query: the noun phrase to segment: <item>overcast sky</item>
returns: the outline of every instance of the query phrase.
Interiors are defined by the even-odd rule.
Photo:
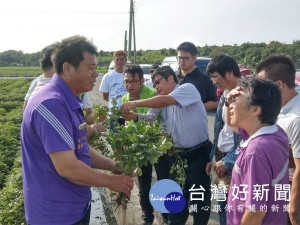
[[[198,46],[211,45],[225,45],[241,44],[245,42],[268,42],[275,40],[286,43],[290,43],[294,40],[300,40],[300,0],[135,0],[136,16],[136,29],[137,49],[147,49],[176,48],[182,41],[190,41]],[[47,45],[51,43],[76,34],[83,35],[92,40],[99,50],[116,50],[123,49],[124,43],[124,35],[129,25],[129,0],[53,0],[49,1],[37,0],[2,0],[0,6],[0,21],[1,26],[0,41],[0,52],[10,49],[21,50],[27,53],[37,52]]]

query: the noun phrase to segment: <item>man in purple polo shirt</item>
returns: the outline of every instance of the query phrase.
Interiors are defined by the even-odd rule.
[[[86,128],[79,125],[85,123],[78,96],[81,93],[92,90],[98,74],[96,71],[98,54],[95,46],[83,37],[79,36],[73,36],[62,41],[57,48],[52,58],[56,71],[50,83],[40,90],[39,94],[32,97],[24,111],[23,120],[21,131],[23,182],[25,213],[27,224],[61,224],[89,224],[89,216],[91,195],[90,186],[98,186],[107,187],[114,191],[125,193],[129,198],[133,185],[132,178],[122,175],[109,175],[95,171],[91,167],[117,172],[114,161],[103,156],[95,150],[88,146],[86,134]]]
[[[281,105],[281,95],[279,87],[274,83],[260,79],[240,81],[237,88],[232,90],[227,97],[226,104],[227,108],[226,112],[227,122],[235,132],[239,132],[244,141],[240,146],[240,151],[232,172],[232,177],[228,199],[227,212],[227,225],[248,224],[255,224],[286,225],[288,213],[289,188],[288,171],[288,161],[289,152],[288,139],[286,134],[276,123],[277,117],[280,111]]]

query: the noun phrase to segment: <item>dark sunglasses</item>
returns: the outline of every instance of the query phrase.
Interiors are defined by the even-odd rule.
[[[166,77],[160,77],[162,78],[158,78],[153,84],[153,86],[155,89],[157,85],[159,85],[161,80],[165,78]]]

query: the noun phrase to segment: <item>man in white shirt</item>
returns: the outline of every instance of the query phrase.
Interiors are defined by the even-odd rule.
[[[41,54],[39,61],[43,71],[43,74],[33,80],[24,99],[23,110],[24,110],[26,106],[31,95],[35,93],[38,89],[42,87],[51,81],[52,78],[55,71],[53,64],[51,60],[51,56],[56,47],[57,47],[58,43],[54,43],[42,49]]]
[[[295,74],[296,72],[294,63],[288,55],[280,55],[272,56],[265,59],[257,65],[256,72],[258,73],[258,77],[271,80],[277,83],[281,89],[282,101],[282,106],[277,123],[288,135],[290,148],[290,160],[289,164],[290,172],[290,180],[292,184],[290,203],[290,219],[292,224],[296,225],[300,224],[300,150],[300,95],[295,89]]]
[[[232,131],[227,124],[225,118],[225,110],[226,112],[225,100],[230,91],[236,87],[238,83],[241,78],[241,74],[237,62],[229,55],[225,54],[221,54],[213,58],[209,63],[207,67],[207,71],[209,74],[212,80],[214,80],[218,87],[219,88],[224,91],[224,92],[220,99],[218,107],[216,113],[214,125],[214,140],[213,145],[210,156],[210,162],[215,157],[216,165],[215,163],[214,169],[217,175],[215,182],[215,184],[220,185],[225,185],[229,188],[230,183],[231,179],[231,171],[235,162],[236,158],[235,156],[227,153],[235,150],[239,144],[241,140],[240,136],[232,132]],[[227,199],[224,201],[217,199],[220,209],[218,212],[219,216],[220,225],[226,225],[226,209]],[[206,170],[209,175],[212,165],[212,162],[207,164]]]
[[[109,108],[113,107],[112,106],[112,100],[116,98],[117,104],[120,108],[122,98],[127,92],[124,86],[123,79],[123,71],[126,64],[126,55],[125,51],[121,50],[114,52],[113,61],[114,59],[115,66],[114,70],[110,71],[107,74],[106,73],[102,79],[100,86],[99,91],[103,93],[103,99],[109,102],[108,103]]]

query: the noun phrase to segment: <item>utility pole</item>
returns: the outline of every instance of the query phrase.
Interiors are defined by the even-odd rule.
[[[133,34],[134,48],[134,63],[136,63],[136,43],[135,28],[135,22],[134,9],[133,12]]]
[[[125,31],[124,44],[124,50],[126,53],[127,55],[127,30]]]
[[[132,19],[133,15],[133,0],[130,0],[130,13],[129,28],[129,36],[128,51],[128,60],[131,60],[131,51],[132,35],[132,23],[133,17]]]

